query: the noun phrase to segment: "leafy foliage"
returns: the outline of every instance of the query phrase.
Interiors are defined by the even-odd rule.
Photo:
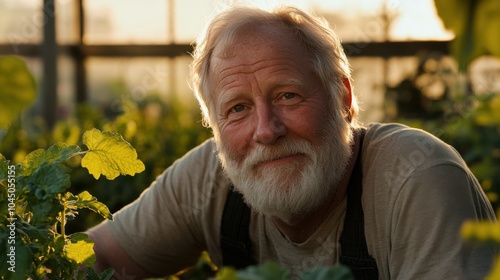
[[[250,266],[244,269],[238,270],[232,267],[223,267],[219,269],[212,264],[206,252],[204,252],[200,257],[197,264],[192,268],[175,275],[169,277],[170,280],[203,280],[207,279],[230,280],[256,280],[279,279],[321,280],[351,280],[355,278],[347,266],[339,264],[331,266],[322,266],[309,268],[300,273],[300,275],[293,275],[289,270],[282,267],[274,262],[266,262],[262,264]]]
[[[91,210],[99,214],[103,217],[107,219],[112,220],[112,215],[106,205],[100,202],[87,191],[84,191],[76,196],[75,196],[70,193],[67,193],[65,207],[69,209],[79,209],[86,208]]]
[[[97,181],[93,175],[81,168],[74,168],[69,171],[71,183],[70,191],[75,194],[86,190],[93,194],[99,201],[103,201],[109,208],[111,212],[115,212],[138,197],[143,190],[162,172],[177,159],[181,157],[189,150],[212,136],[211,131],[201,125],[199,108],[195,105],[178,100],[174,95],[165,99],[161,99],[153,93],[137,103],[123,93],[130,92],[120,81],[115,84],[117,101],[120,105],[115,114],[107,115],[102,111],[84,104],[78,106],[74,117],[70,117],[59,121],[51,131],[32,128],[27,124],[15,120],[9,129],[1,139],[0,146],[0,152],[15,163],[19,163],[24,160],[29,152],[40,148],[45,149],[50,148],[51,143],[64,142],[68,147],[83,146],[83,132],[95,128],[104,131],[112,131],[118,133],[136,149],[138,157],[144,164],[144,171],[132,177],[126,176],[120,176],[111,181],[101,176]],[[76,232],[84,230],[100,222],[95,215],[91,215],[86,211],[82,211],[77,218],[78,223],[71,223],[68,227],[68,232]],[[68,159],[67,164],[74,167],[80,165],[83,154]],[[37,120],[33,121],[38,124]]]
[[[494,248],[498,251],[500,248],[500,224],[496,223],[486,222],[476,222],[468,221],[462,225],[461,232],[462,237],[469,243],[473,243],[480,244],[484,246],[488,246]],[[496,279],[500,279],[500,256],[496,255],[494,264],[492,269],[485,279],[491,280]]]
[[[279,279],[321,280],[352,280],[354,277],[350,270],[345,266],[338,264],[331,266],[318,267],[308,268],[299,275],[294,275],[288,270],[273,262],[265,262],[265,263],[248,267],[241,270],[237,270],[231,267],[224,267],[215,272],[215,277],[206,273],[206,269],[202,270],[199,263],[196,270],[176,278],[184,279],[199,280],[211,278],[222,280],[256,280]]]
[[[0,255],[0,270],[7,272],[2,279],[65,279],[72,278],[82,265],[91,268],[95,260],[93,249],[93,244],[84,233],[76,233],[68,235],[65,232],[66,223],[77,215],[79,209],[87,208],[99,214],[105,219],[112,219],[112,215],[106,205],[100,202],[87,191],[74,195],[68,191],[71,184],[68,168],[65,164],[71,157],[96,152],[90,149],[83,152],[80,147],[57,143],[46,150],[38,149],[28,154],[20,164],[12,165],[6,160],[4,156],[0,156],[0,174],[10,174],[6,177],[0,178],[0,202],[8,202],[1,205],[10,205],[0,210],[1,223],[9,222],[0,226],[0,247],[2,251],[13,252],[12,256],[4,254]],[[116,134],[100,131],[93,129],[87,136],[86,141],[93,142],[97,138],[99,143],[107,143],[103,146],[97,145],[101,154],[106,154],[106,150],[112,151],[127,148],[128,153],[137,154],[132,146]],[[113,161],[114,167],[129,174],[140,172],[144,169],[143,163],[131,166],[129,158],[115,157]],[[87,279],[109,279],[110,272],[99,275],[87,269]],[[95,166],[105,164],[98,155],[87,159],[88,164]],[[99,174],[107,172],[105,168],[101,168],[95,174]]]

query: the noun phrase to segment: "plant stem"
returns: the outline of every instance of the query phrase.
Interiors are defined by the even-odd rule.
[[[61,229],[61,234],[65,239],[65,228],[66,220],[65,216],[66,208],[65,198],[60,194],[58,196],[59,203],[60,202],[63,207],[63,210],[59,213],[60,217]]]
[[[63,206],[63,211],[61,213],[61,234],[65,240],[65,222],[66,224],[65,212],[66,208],[64,207]]]
[[[85,150],[87,151],[82,151],[72,154],[71,158],[72,157],[78,155],[84,155],[90,151],[91,150]]]

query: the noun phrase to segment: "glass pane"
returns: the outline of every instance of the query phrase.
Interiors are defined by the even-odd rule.
[[[64,1],[55,1],[56,5],[56,15],[57,17],[56,22],[57,42],[60,44],[76,44],[79,40],[78,35],[79,30],[78,25],[79,25],[78,10],[78,0],[66,0]]]
[[[380,58],[350,58],[351,68],[352,68],[353,90],[359,101],[359,105],[361,109],[360,114],[360,120],[366,124],[368,123],[382,120],[384,116],[384,98],[385,92],[384,81],[385,77],[384,70],[384,60]]]
[[[20,0],[0,0],[0,43],[6,43],[11,44],[15,49],[18,44],[29,43],[39,43],[42,39],[42,30],[44,19],[42,9],[42,1]]]
[[[184,1],[177,0],[173,5],[174,5],[175,14],[173,14],[175,27],[174,41],[177,43],[189,43],[193,42],[218,4],[216,0],[206,0]]]
[[[167,1],[163,0],[138,1],[134,0],[84,0],[85,20],[85,29],[84,42],[88,44],[143,44],[166,43],[169,37],[167,30]]]
[[[94,57],[87,60],[86,65],[87,70],[88,94],[89,103],[96,108],[100,109],[108,115],[113,116],[121,112],[123,102],[139,102],[144,101],[146,97],[156,96],[165,102],[170,102],[174,98],[187,108],[198,110],[197,102],[191,90],[188,85],[188,66],[191,60],[188,56],[173,59],[163,58],[126,58],[122,59],[110,58],[98,58]]]
[[[58,61],[58,70],[57,91],[58,95],[57,118],[60,119],[64,119],[68,117],[73,115],[75,108],[75,98],[76,94],[75,89],[76,79],[75,70],[75,64],[72,58],[68,56],[59,56]]]
[[[394,41],[403,40],[428,40],[433,39],[446,40],[451,39],[452,35],[444,30],[442,23],[438,17],[435,9],[433,0],[409,1],[383,0],[365,1],[361,0],[347,1],[326,1],[318,0],[316,1],[311,1],[311,6],[319,13],[324,15],[335,29],[343,41],[377,41],[390,40]]]
[[[58,59],[57,90],[58,94],[56,118],[63,119],[73,114],[74,110],[75,102],[74,98],[75,94],[75,76],[73,60],[67,56],[60,56]],[[36,99],[29,110],[27,114],[29,117],[24,119],[25,124],[30,123],[32,117],[36,115],[40,115],[42,111],[41,104],[41,99],[42,97],[41,93],[43,81],[43,61],[37,58],[29,57],[20,57],[25,61],[28,68],[35,80],[37,89],[37,95]]]
[[[445,29],[441,20],[438,16],[433,0],[421,0],[419,1],[396,1],[393,3],[399,3],[388,7],[389,14],[392,18],[392,22],[390,30],[390,40],[398,41],[421,40],[451,40],[454,36],[453,34]]]
[[[43,69],[42,71],[43,65],[41,59],[37,58],[29,57],[20,57],[25,61],[28,68],[35,80],[37,91],[37,95],[35,100],[31,106],[23,112],[23,117],[22,122],[25,129],[29,131],[32,126],[36,126],[38,121],[36,118],[41,111],[41,84],[43,80]]]
[[[291,0],[286,3],[325,17],[343,40],[352,42],[361,41],[405,40],[427,40],[432,39],[447,40],[452,38],[452,34],[446,32],[440,20],[437,16],[433,0],[410,1],[388,0],[353,0],[349,1],[339,0]],[[233,0],[228,2],[241,3],[253,5],[268,9],[285,2],[277,0],[272,1],[266,0]],[[211,11],[205,5],[201,8],[206,10],[208,15]],[[186,1],[186,6],[193,1]]]

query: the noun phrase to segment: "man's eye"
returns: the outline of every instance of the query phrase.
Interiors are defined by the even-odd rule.
[[[234,112],[242,112],[245,108],[245,106],[240,104],[236,105],[232,108],[233,113]]]
[[[296,94],[291,92],[287,92],[282,95],[283,99],[291,99],[297,96],[296,95]]]

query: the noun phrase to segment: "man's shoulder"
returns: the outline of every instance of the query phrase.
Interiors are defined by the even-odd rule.
[[[213,139],[211,138],[206,140],[186,153],[185,155],[176,161],[176,164],[184,164],[193,166],[200,165],[218,165],[219,163],[217,156],[217,152],[216,145]]]
[[[428,157],[439,157],[443,156],[443,153],[456,159],[460,158],[454,148],[449,145],[430,133],[421,129],[413,128],[402,124],[392,123],[385,124],[379,123],[373,123],[368,125],[366,134],[364,148],[367,148],[367,152],[379,149],[389,151],[401,155],[407,154],[409,155],[413,153],[414,157],[417,153],[421,153]]]
[[[388,167],[399,168],[406,167],[412,170],[419,169],[421,170],[433,166],[443,164],[450,164],[463,167],[466,166],[461,157],[455,149],[438,138],[431,134],[423,130],[409,127],[401,124],[390,123],[388,124],[374,123],[367,126],[367,130],[363,147],[363,155],[368,164],[388,168]]]
[[[208,139],[189,151],[182,157],[176,160],[170,167],[165,170],[158,180],[166,184],[163,180],[170,180],[172,185],[182,185],[185,187],[179,186],[179,188],[187,190],[186,186],[191,185],[201,191],[202,190],[211,192],[213,187],[222,184],[227,185],[227,178],[224,173],[217,155],[216,145],[213,139]],[[181,180],[184,184],[178,184]]]
[[[425,141],[430,142],[442,143],[442,141],[426,131],[419,129],[410,127],[403,124],[395,123],[370,123],[367,127],[366,137],[369,141],[371,145],[391,145],[398,144],[402,145],[411,144],[415,142],[415,140],[420,140],[424,139]]]

